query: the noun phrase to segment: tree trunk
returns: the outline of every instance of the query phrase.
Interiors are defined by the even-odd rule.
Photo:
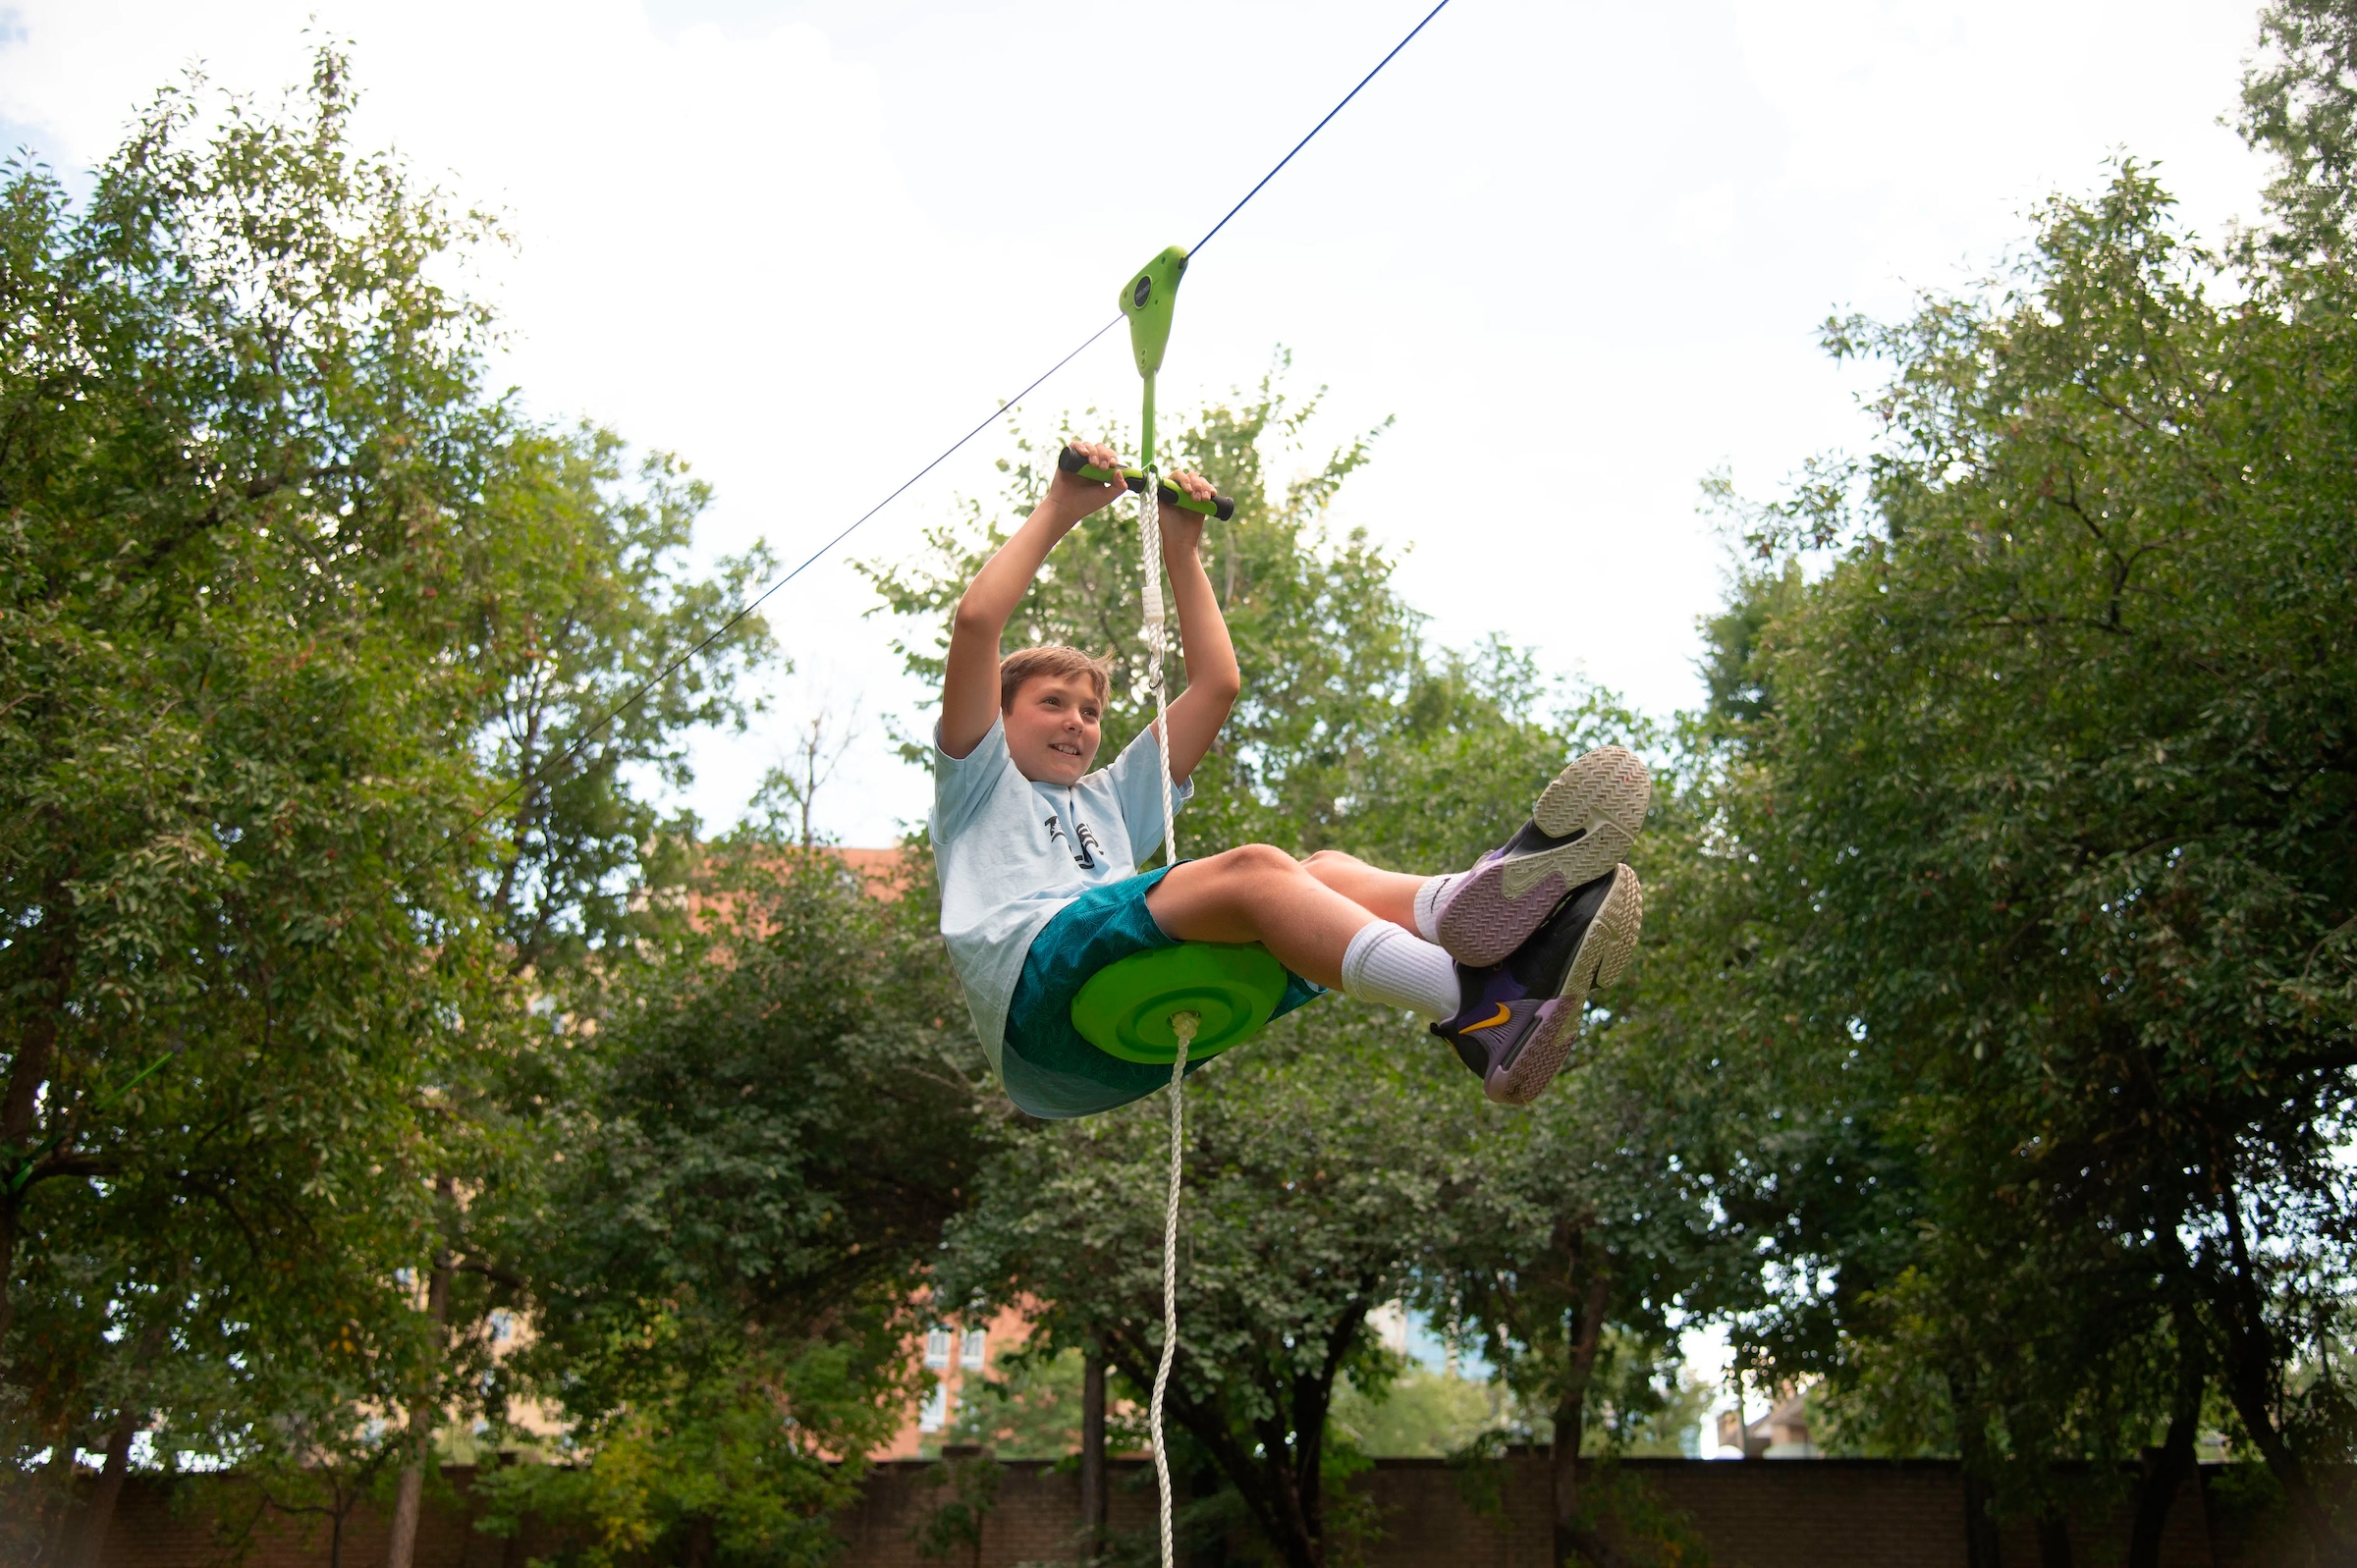
[[[2265,1353],[2230,1343],[2227,1383],[2230,1400],[2282,1493],[2287,1511],[2299,1525],[2320,1561],[2335,1561],[2336,1534],[2318,1498],[2303,1462],[2275,1427]],[[2229,1342],[2242,1336],[2230,1329]]]
[[[1984,1414],[1975,1395],[1976,1381],[1968,1369],[1961,1372],[1951,1370],[1947,1377],[1951,1405],[1956,1414],[1963,1487],[1963,1532],[1967,1568],[2001,1568],[2001,1547],[1993,1506],[1995,1490],[1990,1475],[1990,1462]]]
[[[64,890],[53,884],[44,900],[48,924],[55,926],[43,966],[46,996],[34,995],[24,1000],[34,1010],[17,1045],[4,1094],[0,1094],[0,1144],[16,1159],[29,1159],[35,1139],[41,1091],[49,1080],[58,1031],[58,1011],[62,1009],[74,968],[72,943],[62,914]],[[0,1344],[5,1344],[13,1325],[13,1264],[20,1231],[25,1188],[14,1183],[24,1173],[12,1167],[0,1173],[10,1189],[0,1197]]]
[[[78,1568],[96,1568],[101,1563],[114,1513],[127,1477],[130,1448],[143,1414],[137,1403],[127,1401],[120,1411],[108,1438],[103,1467],[82,1526],[76,1556]]]
[[[1085,1357],[1082,1394],[1079,1467],[1080,1524],[1083,1562],[1094,1563],[1103,1550],[1109,1515],[1109,1504],[1106,1442],[1106,1364],[1102,1354],[1092,1351]]]
[[[0,1193],[0,1344],[5,1344],[13,1325],[13,1267],[21,1223],[22,1194],[18,1192]],[[13,1152],[21,1156],[25,1153],[20,1149]]]
[[[2266,1321],[2234,1187],[2220,1181],[2219,1196],[2230,1243],[2233,1276],[2216,1305],[2224,1327],[2226,1386],[2229,1398],[2283,1495],[2286,1509],[2307,1537],[2318,1561],[2337,1562],[2337,1534],[2314,1488],[2303,1461],[2276,1427],[2274,1395],[2278,1372],[2275,1336]]]
[[[2051,1508],[2038,1519],[2037,1532],[2041,1568],[2072,1568],[2072,1548],[2067,1516],[2057,1509]]]
[[[79,1444],[70,1423],[62,1423],[52,1445],[41,1505],[47,1512],[48,1525],[43,1536],[43,1561],[69,1562],[76,1520],[75,1506]]]
[[[1603,1267],[1583,1268],[1584,1236],[1572,1231],[1565,1247],[1573,1278],[1585,1273],[1574,1292],[1578,1316],[1562,1389],[1554,1413],[1554,1432],[1550,1449],[1555,1559],[1558,1568],[1584,1561],[1598,1568],[1621,1568],[1625,1560],[1582,1516],[1584,1503],[1582,1464],[1579,1451],[1584,1431],[1585,1395],[1591,1380],[1609,1300],[1610,1278]]]
[[[101,1475],[82,1524],[76,1558],[80,1568],[97,1568],[127,1476],[131,1444],[148,1413],[141,1394],[136,1393],[127,1397],[110,1432]],[[163,1322],[150,1322],[131,1350],[131,1374],[137,1387],[141,1372],[154,1361],[166,1344],[167,1328]]]
[[[2208,1377],[2199,1326],[2189,1312],[2180,1309],[2176,1315],[2179,1363],[2177,1385],[2172,1401],[2170,1422],[2162,1446],[2147,1453],[2140,1480],[2126,1568],[2158,1568],[2164,1533],[2173,1502],[2185,1477],[2194,1472],[2196,1429]]]
[[[1968,1568],[2001,1568],[2001,1547],[1996,1519],[1992,1510],[1995,1492],[1993,1484],[1968,1460],[1963,1475],[1965,1547]]]
[[[714,1522],[709,1514],[698,1514],[688,1521],[679,1559],[682,1568],[707,1568],[713,1559],[715,1541]]]
[[[439,1375],[455,1260],[447,1245],[437,1255],[429,1282],[427,1314],[437,1364],[411,1407],[408,1429],[409,1457],[400,1475],[387,1553],[387,1568],[411,1568],[422,1502],[424,1471],[432,1456],[431,1438],[440,1416]],[[436,1182],[437,1195],[446,1210],[454,1191],[454,1180],[446,1175]]]

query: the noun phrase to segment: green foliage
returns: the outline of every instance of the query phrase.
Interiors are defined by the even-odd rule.
[[[1188,810],[1188,839],[1223,844],[1259,840],[1323,848],[1351,798],[1351,772],[1392,727],[1420,666],[1415,620],[1391,583],[1393,564],[1359,532],[1331,542],[1320,527],[1325,509],[1347,476],[1367,460],[1369,437],[1331,454],[1322,466],[1280,492],[1265,476],[1260,443],[1296,439],[1317,410],[1316,399],[1296,406],[1279,386],[1283,362],[1241,407],[1215,406],[1177,428],[1166,453],[1171,467],[1200,466],[1238,502],[1233,521],[1206,523],[1204,558],[1245,668],[1243,692],[1216,747],[1196,773],[1197,802]],[[1151,699],[1142,639],[1141,565],[1134,507],[1124,504],[1096,513],[1062,541],[1007,626],[1008,645],[1062,641],[1114,659],[1116,674],[1101,755],[1109,759],[1149,722]],[[918,619],[921,634],[896,642],[911,674],[939,686],[950,611],[974,573],[1041,495],[1069,432],[1062,428],[1042,439],[1016,435],[998,516],[969,502],[964,526],[935,529],[913,563],[863,565],[890,613]],[[1123,440],[1116,422],[1105,439]]]
[[[1709,1568],[1713,1557],[1691,1518],[1662,1502],[1640,1476],[1617,1465],[1616,1456],[1607,1458],[1592,1469],[1583,1487],[1583,1529],[1596,1529],[1609,1536],[1624,1553],[1633,1548],[1653,1568]]]
[[[519,432],[504,445],[483,498],[498,531],[476,542],[451,629],[480,680],[490,772],[520,784],[501,810],[488,892],[510,967],[560,988],[592,950],[606,958],[661,919],[642,894],[683,875],[676,847],[692,823],[660,824],[656,808],[631,794],[625,771],[680,787],[689,782],[685,737],[696,728],[743,726],[751,711],[736,692],[737,677],[771,654],[767,627],[754,616],[730,623],[694,658],[685,658],[774,568],[763,545],[724,562],[713,578],[688,575],[684,554],[711,491],[669,454],[646,455],[626,481],[624,442],[610,432],[586,425],[574,433]]]
[[[571,1560],[593,1564],[637,1551],[685,1553],[712,1563],[813,1562],[827,1550],[821,1515],[855,1488],[863,1456],[889,1440],[918,1390],[907,1351],[923,1278],[946,1217],[963,1206],[998,1136],[974,1078],[983,1068],[933,930],[938,910],[922,883],[881,898],[832,853],[776,849],[749,833],[713,847],[697,879],[695,927],[669,944],[594,1036],[576,1044],[579,1079],[532,1255],[509,1264],[526,1279],[539,1339],[511,1363],[520,1389],[559,1407],[574,1423],[558,1455],[572,1466],[521,1465],[500,1476],[504,1510],[566,1521],[574,1532]]]
[[[1169,1398],[1170,1422],[1240,1495],[1254,1522],[1287,1561],[1317,1560],[1331,1389],[1344,1371],[1362,1387],[1381,1387],[1397,1369],[1364,1328],[1366,1313],[1399,1293],[1406,1279],[1403,1243],[1429,1226],[1437,1195],[1420,1076],[1458,1067],[1429,1052],[1398,1053],[1396,1021],[1338,999],[1275,1024],[1248,1049],[1216,1059],[1190,1080],[1187,1108],[1188,1193],[1182,1210],[1179,1313],[1183,1338]],[[1160,1351],[1160,1246],[1167,1123],[1160,1099],[1101,1116],[1046,1125],[1016,1142],[987,1172],[975,1208],[955,1223],[939,1276],[946,1300],[1008,1301],[1042,1292],[1035,1331],[1053,1349],[1097,1347],[1133,1391],[1149,1386]]]
[[[2275,0],[2259,13],[2259,53],[2244,69],[2238,129],[2250,144],[2273,155],[2278,165],[2265,192],[2276,224],[2252,236],[2261,248],[2296,262],[2317,259],[2330,266],[2346,265],[2352,218],[2357,218],[2357,13],[2343,0]]]
[[[1085,1357],[1075,1349],[1047,1354],[1037,1344],[1028,1344],[998,1359],[998,1374],[983,1380],[969,1379],[960,1384],[959,1406],[944,1441],[953,1444],[984,1446],[1000,1458],[1063,1460],[1078,1452]]]
[[[1001,1471],[994,1457],[976,1454],[944,1460],[925,1475],[929,1487],[946,1490],[948,1495],[931,1510],[913,1535],[919,1556],[930,1560],[980,1553],[985,1519],[994,1510]]]
[[[1505,1390],[1498,1383],[1411,1366],[1387,1385],[1380,1398],[1370,1397],[1346,1380],[1336,1390],[1332,1419],[1338,1435],[1369,1457],[1445,1457],[1460,1451],[1486,1432],[1502,1428],[1509,1416]]]
[[[721,1564],[814,1564],[830,1560],[839,1546],[827,1515],[856,1500],[865,1467],[835,1463],[832,1442],[874,1445],[888,1437],[900,1414],[889,1398],[908,1391],[898,1375],[896,1335],[871,1332],[861,1341],[715,1347],[709,1326],[676,1311],[648,1315],[639,1326],[646,1342],[634,1347],[633,1404],[610,1412],[575,1442],[575,1464],[515,1464],[481,1474],[476,1485],[494,1534],[513,1535],[526,1512],[558,1541],[549,1561],[589,1568],[646,1560],[651,1555]]]
[[[1877,406],[1888,431],[1846,536],[1809,532],[1818,505],[1761,514],[1767,551],[1834,550],[1815,581],[1780,571],[1751,580],[1728,616],[1692,905],[1666,974],[1679,1001],[1637,1027],[1725,1087],[1713,1169],[1729,1235],[1771,1266],[1761,1280],[1725,1276],[1727,1305],[1756,1290],[1741,1338],[1763,1368],[1831,1375],[1847,1429],[1901,1452],[1952,1444],[2020,1512],[2053,1505],[2051,1459],[2135,1455],[2159,1438],[2187,1455],[2212,1379],[2323,1546],[2330,1532],[2306,1478],[2346,1453],[2345,1385],[2288,1376],[2348,1325],[2357,1199],[2345,1163],[2357,1066],[2357,788],[2349,745],[2357,692],[2347,316],[2310,307],[2309,277],[2235,276],[2179,235],[2150,175],[2126,163],[2097,198],[2051,202],[2035,248],[2001,294],[1931,301],[1904,323],[1834,322],[1828,345],[1894,367]]]
[[[1448,1226],[1433,1235],[1419,1271],[1417,1294],[1439,1322],[1475,1340],[1523,1413],[1574,1437],[1574,1452],[1591,1431],[1608,1451],[1636,1439],[1678,1394],[1673,1311],[1697,1286],[1716,1255],[1706,1187],[1678,1155],[1677,1127],[1661,1115],[1661,1100],[1643,1072],[1617,1057],[1620,1032],[1605,1019],[1595,1026],[1594,1058],[1525,1112],[1463,1109],[1464,1133],[1453,1151]]]
[[[342,140],[352,99],[340,58],[324,52],[297,119],[263,119],[234,103],[209,142],[196,142],[192,95],[167,92],[142,117],[78,212],[46,170],[10,164],[0,185],[0,306],[9,324],[0,370],[0,817],[8,822],[0,988],[10,1058],[0,1128],[9,1179],[0,1203],[0,1352],[7,1358],[9,1458],[163,1411],[167,1455],[192,1449],[228,1456],[351,1449],[363,1408],[385,1406],[434,1352],[389,1271],[431,1247],[430,1172],[457,1133],[437,1111],[451,1074],[510,1049],[487,933],[474,914],[466,856],[439,851],[474,789],[471,682],[434,619],[504,422],[474,395],[481,314],[432,282],[431,258],[481,227]],[[125,1096],[111,1091],[168,1054],[173,1063]]]
[[[582,959],[598,952],[611,979],[630,937],[660,931],[663,907],[640,896],[666,841],[623,779],[633,764],[681,782],[681,731],[740,715],[729,684],[767,640],[746,621],[594,738],[588,722],[625,688],[681,651],[763,565],[758,553],[700,580],[680,560],[704,492],[662,458],[630,479],[615,436],[535,429],[482,387],[487,313],[436,281],[489,227],[347,139],[355,93],[333,49],[281,115],[230,101],[210,134],[194,86],[159,95],[78,208],[45,169],[8,165],[0,189],[0,714],[7,911],[0,948],[7,1084],[0,1109],[0,1410],[8,1463],[96,1446],[118,1467],[144,1427],[163,1465],[238,1463],[279,1509],[336,1517],[418,1453],[403,1413],[463,1416],[498,1397],[484,1314],[518,1289],[496,1259],[529,1254],[554,1102],[567,1091],[566,1033],[596,1013]],[[515,769],[534,775],[476,834],[459,831],[501,795]]]

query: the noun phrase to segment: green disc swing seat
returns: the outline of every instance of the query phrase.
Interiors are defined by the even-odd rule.
[[[1111,1055],[1136,1063],[1166,1065],[1176,1060],[1178,1045],[1173,1016],[1191,1011],[1200,1021],[1188,1051],[1189,1062],[1209,1057],[1256,1034],[1269,1020],[1289,983],[1285,969],[1262,946],[1189,942],[1171,947],[1131,954],[1095,973],[1081,988],[1070,1006],[1072,1024],[1085,1039]]]

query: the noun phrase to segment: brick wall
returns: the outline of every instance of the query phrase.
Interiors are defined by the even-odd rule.
[[[1632,1459],[1622,1474],[1688,1520],[1721,1568],[1963,1568],[1962,1487],[1957,1467],[1949,1462],[1840,1460],[1755,1463]],[[1368,1568],[1548,1568],[1549,1495],[1545,1457],[1521,1452],[1505,1459],[1495,1513],[1469,1506],[1454,1472],[1438,1460],[1384,1460],[1359,1479],[1385,1532],[1366,1553]],[[252,1493],[227,1479],[199,1478],[172,1491],[138,1479],[126,1489],[102,1568],[216,1568],[247,1538],[246,1568],[331,1568],[331,1534],[324,1521],[262,1515],[255,1524]],[[1000,1466],[993,1506],[984,1519],[980,1553],[959,1550],[951,1561],[974,1568],[1069,1560],[1078,1505],[1077,1477],[1040,1462]],[[843,1568],[938,1568],[918,1553],[914,1536],[947,1495],[936,1468],[916,1461],[879,1465],[860,1504],[842,1518]],[[2207,1474],[2189,1483],[2171,1511],[2163,1568],[2261,1568],[2275,1559],[2231,1514]],[[521,1568],[537,1543],[488,1538],[470,1529],[467,1471],[452,1470],[449,1496],[428,1506],[420,1531],[416,1568]],[[1114,1465],[1111,1523],[1116,1531],[1151,1531],[1155,1504],[1150,1467],[1134,1460]],[[383,1515],[363,1506],[345,1525],[337,1568],[380,1568],[386,1543]],[[2072,1521],[2074,1560],[2084,1565],[2115,1561],[2125,1548],[2125,1515]],[[2041,1560],[2032,1532],[2021,1526],[2005,1532],[2001,1556],[2010,1568],[2030,1568]]]

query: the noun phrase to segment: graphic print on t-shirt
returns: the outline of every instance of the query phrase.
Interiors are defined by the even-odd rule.
[[[1052,812],[1044,819],[1051,842],[1063,842],[1076,864],[1084,869],[1094,869],[1099,862],[1093,856],[1102,850],[1095,836],[1086,824],[1075,819],[1072,838],[1068,838],[1062,828],[1057,813]]]

